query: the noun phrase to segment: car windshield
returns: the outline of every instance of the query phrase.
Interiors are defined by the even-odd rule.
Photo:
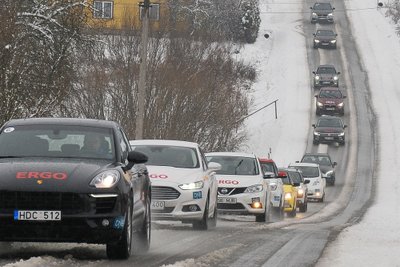
[[[146,165],[163,166],[169,166],[179,168],[199,168],[200,164],[198,158],[195,148],[185,147],[180,146],[158,145],[133,145],[132,147],[134,151],[138,151],[144,153],[148,158]]]
[[[301,183],[303,182],[301,178],[302,178],[300,173],[295,171],[290,171],[288,172],[290,177],[294,184],[295,183]]]
[[[305,156],[304,156],[301,162],[310,163],[315,163],[321,165],[327,166],[331,166],[332,164],[329,156],[323,155],[307,155]]]
[[[268,172],[273,173],[275,172],[274,167],[272,162],[260,162],[261,168],[262,170],[262,174],[263,172],[264,174]]]
[[[316,33],[316,35],[321,36],[335,36],[335,33],[333,31],[329,30],[318,30]]]
[[[248,157],[234,156],[216,156],[207,156],[207,162],[215,162],[221,164],[221,169],[216,172],[217,174],[230,175],[258,175],[259,172],[255,158]]]
[[[336,72],[335,68],[331,67],[318,67],[317,72],[319,74],[336,74]]]
[[[340,119],[322,119],[324,118],[320,119],[319,120],[317,124],[318,127],[342,127],[342,124]]]
[[[115,150],[112,129],[82,126],[58,125],[25,125],[21,126],[6,127],[0,134],[0,157],[42,157],[65,158],[84,158],[107,159],[115,159]]]
[[[281,179],[283,184],[286,185],[292,185],[292,182],[289,176],[289,173],[287,172],[285,172],[287,176],[282,178]]]
[[[319,176],[319,171],[318,167],[306,166],[295,166],[295,168],[300,170],[301,171],[304,178],[308,178],[317,177]]]
[[[338,90],[321,90],[319,96],[321,98],[326,98],[341,99],[342,97],[342,95],[340,91]]]
[[[313,7],[314,10],[332,10],[332,7],[330,3],[315,3]]]

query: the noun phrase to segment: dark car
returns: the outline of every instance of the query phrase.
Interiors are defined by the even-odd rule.
[[[334,86],[338,87],[339,85],[339,76],[340,72],[336,70],[336,69],[333,65],[327,64],[323,64],[325,65],[320,65],[316,70],[312,72],[314,76],[313,82],[314,88],[319,88],[325,86]]]
[[[312,125],[314,129],[313,134],[313,144],[326,143],[331,143],[336,142],[341,145],[345,145],[345,133],[344,129],[348,126],[345,125],[340,117],[324,115],[318,119],[317,123]]]
[[[337,162],[333,162],[331,159],[330,155],[327,153],[307,153],[302,156],[301,162],[310,163],[315,163],[319,164],[322,175],[326,180],[329,185],[334,185],[335,183],[335,167],[337,166]]]
[[[336,49],[337,45],[337,38],[336,40],[337,35],[333,30],[325,29],[319,29],[321,30],[317,30],[313,35],[314,36],[313,41],[313,47],[316,48],[323,47],[332,48]]]
[[[327,114],[335,114],[344,115],[344,100],[346,97],[339,88],[335,87],[324,87],[320,89],[319,93],[315,95],[316,101],[316,115]]]
[[[317,2],[311,7],[310,6],[311,12],[311,18],[310,16],[311,23],[323,22],[328,23],[334,23],[333,12],[335,8],[329,3],[325,3]]]
[[[144,165],[148,157],[141,153],[132,151],[123,129],[116,122],[100,120],[63,118],[12,119],[0,128],[0,176],[2,181],[0,187],[0,241],[39,242],[66,242],[106,244],[107,256],[111,259],[126,259],[130,256],[133,236],[140,249],[148,250],[150,242],[150,210],[151,184]]]

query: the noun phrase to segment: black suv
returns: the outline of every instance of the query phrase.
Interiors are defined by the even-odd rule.
[[[313,47],[316,48],[323,47],[332,48],[336,49],[337,45],[336,46],[337,41],[336,39],[337,35],[333,30],[325,29],[319,29],[321,30],[317,30],[313,35],[314,36],[313,41]]]
[[[311,72],[314,74],[314,78],[313,82],[314,88],[319,88],[323,86],[334,86],[338,87],[339,85],[339,76],[340,72],[336,70],[336,69],[333,65],[329,65],[327,64],[325,65],[320,65],[316,70],[316,71]]]
[[[307,153],[302,156],[301,162],[308,163],[315,163],[319,164],[320,169],[322,173],[322,175],[326,180],[329,185],[334,185],[335,183],[335,166],[337,166],[337,162],[333,162],[331,159],[330,155],[327,153]]]
[[[345,145],[345,133],[344,129],[348,126],[345,125],[340,117],[324,115],[318,119],[317,123],[312,125],[314,129],[313,134],[313,144],[326,143],[331,143],[336,142],[341,145]]]
[[[333,12],[335,8],[329,3],[322,3],[318,2],[313,5],[313,7],[310,7],[311,11],[311,23],[324,22],[329,23],[333,23],[334,21],[333,16]]]

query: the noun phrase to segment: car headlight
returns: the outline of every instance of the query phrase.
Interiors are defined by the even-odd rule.
[[[336,82],[338,80],[338,76],[334,76],[333,78]]]
[[[286,192],[288,193],[285,193],[285,200],[290,200],[292,198],[292,194],[290,192]]]
[[[321,183],[319,182],[321,181],[318,180],[314,181],[312,185],[315,186],[319,185]]]
[[[333,13],[330,13],[326,16],[330,17],[333,17]]]
[[[312,16],[316,16],[318,15],[314,12],[313,11]]]
[[[277,184],[275,183],[270,183],[270,187],[271,191],[275,191],[277,188]]]
[[[333,170],[331,170],[325,173],[326,178],[327,177],[329,177],[333,176],[334,173]]]
[[[315,80],[319,80],[320,78],[317,74],[315,77]]]
[[[191,190],[202,189],[204,185],[204,182],[202,181],[196,181],[198,182],[187,183],[179,185],[179,189],[180,188],[184,190]]]
[[[316,136],[320,136],[320,133],[315,131],[314,132],[313,134]]]
[[[333,43],[336,43],[336,40],[332,40],[329,42]]]
[[[342,108],[344,106],[344,102],[342,102],[336,105],[340,108]]]
[[[342,132],[338,134],[338,136],[343,137],[345,134],[346,133]]]
[[[255,185],[254,185],[247,187],[245,191],[243,192],[246,193],[254,193],[263,191],[263,185],[259,184]]]
[[[93,186],[97,188],[110,188],[114,186],[119,180],[120,178],[120,174],[118,171],[114,170],[107,170],[95,176],[90,183],[90,186]]]
[[[323,103],[319,102],[317,102],[317,106],[319,107],[323,107]]]
[[[315,43],[319,43],[321,41],[317,39],[314,40]]]
[[[302,197],[304,193],[304,190],[302,189],[298,189],[298,197]]]

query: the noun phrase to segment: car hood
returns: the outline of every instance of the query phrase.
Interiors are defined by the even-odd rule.
[[[322,10],[313,10],[313,12],[319,15],[328,15],[329,13],[333,13],[333,10],[329,9],[324,9]]]
[[[315,130],[316,132],[325,133],[342,133],[344,130],[342,128],[332,127],[316,127]]]
[[[262,176],[258,175],[217,175],[216,177],[218,181],[218,187],[246,187],[258,184],[264,184],[265,181]]]
[[[328,104],[335,105],[339,104],[343,102],[343,99],[333,98],[318,98],[318,102],[320,102],[324,104]]]
[[[167,166],[157,166],[147,165],[148,172],[153,186],[172,186],[174,187],[181,184],[194,182],[205,179],[204,174],[200,168],[179,168]]]
[[[320,169],[322,173],[326,173],[331,170],[332,170],[334,169],[330,166],[323,165],[319,165]]]
[[[321,78],[319,79],[326,80],[332,80],[334,76],[335,75],[329,74],[316,74]]]
[[[0,171],[1,183],[0,190],[19,191],[46,191],[50,190],[54,192],[66,192],[87,193],[92,190],[97,191],[94,187],[89,186],[89,184],[96,174],[104,170],[116,167],[108,161],[102,160],[96,160],[68,159],[64,158],[60,159],[26,158],[14,158],[12,159],[0,159]]]
[[[326,36],[318,35],[320,36],[315,36],[315,39],[322,41],[329,41],[337,39],[333,36]]]

